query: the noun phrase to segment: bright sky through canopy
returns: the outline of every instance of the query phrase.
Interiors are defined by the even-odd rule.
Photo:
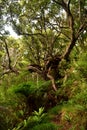
[[[15,38],[16,38],[16,39],[20,37],[20,36],[17,35],[14,31],[11,26],[5,26],[5,30],[8,31],[9,31],[10,35]]]

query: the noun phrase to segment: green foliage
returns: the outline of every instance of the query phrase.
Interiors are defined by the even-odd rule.
[[[58,126],[54,125],[56,124],[50,123],[44,123],[40,125],[35,126],[33,129],[30,130],[58,130]]]
[[[49,130],[47,129],[53,130],[57,130],[57,126],[52,123],[49,123],[49,121],[47,117],[47,115],[48,114],[44,113],[44,108],[41,107],[41,109],[40,107],[38,112],[36,111],[34,111],[32,116],[30,116],[26,121],[25,119],[22,123],[18,124],[18,127],[13,129],[14,130],[29,130],[27,129],[32,130],[38,130],[42,129]]]
[[[0,104],[3,109],[0,109],[0,129],[3,130],[42,130],[56,130],[58,129],[52,119],[57,116],[56,122],[62,124],[65,128],[68,122],[72,130],[76,130],[77,128],[82,130],[87,128],[87,66],[87,51],[86,53],[87,45],[87,30],[85,8],[87,4],[86,0],[83,1],[82,4],[74,0],[70,1],[70,9],[67,8],[68,6],[60,0],[58,2],[54,2],[54,0],[30,0],[32,1],[24,0],[0,0],[0,54]],[[55,76],[56,71],[52,71],[58,69],[60,76],[57,77],[58,81],[56,83],[58,90],[56,93],[51,90],[52,86],[50,81],[43,81],[40,76],[46,74],[47,74],[50,69],[46,71],[46,67],[52,69],[51,72],[52,76]],[[15,32],[16,32],[20,35],[24,35],[19,39],[15,39],[9,36],[7,36],[7,32],[4,25],[8,26],[12,26]],[[41,66],[40,75],[31,74],[27,71],[28,69],[28,64],[32,64],[30,63]],[[56,60],[55,58],[60,55],[61,61],[56,68],[51,66],[49,67],[46,66],[50,60],[50,58]],[[74,19],[72,27],[70,29],[70,19],[65,15],[70,12],[71,19]],[[67,51],[72,53],[67,61],[63,54]],[[13,74],[16,70],[20,73],[17,74]],[[52,106],[55,101],[55,107]],[[68,51],[68,47],[71,47],[70,50]],[[76,43],[73,41],[77,39]],[[47,113],[44,112],[44,108],[45,109]],[[5,43],[7,43],[7,49]],[[67,2],[66,0],[63,2]],[[8,112],[5,110],[9,110]],[[47,106],[50,105],[50,107]]]
[[[71,122],[72,119],[68,113],[67,114],[66,113],[64,117],[66,121]]]
[[[79,102],[79,103],[84,105],[85,109],[87,109],[87,89],[85,87],[84,90],[76,95],[75,97],[77,102]]]
[[[44,106],[46,103],[46,102],[44,98],[44,94],[48,92],[49,91],[48,86],[50,84],[49,80],[48,82],[38,81],[38,85],[37,82],[30,81],[32,82],[25,82],[13,87],[13,88],[10,90],[14,92],[18,95],[20,95],[20,94],[25,96],[28,103],[27,106],[29,103],[29,107],[32,107],[32,109],[35,109],[36,106],[36,110],[40,107],[42,106],[42,101]]]
[[[50,114],[55,115],[59,113],[61,111],[62,107],[61,105],[58,105],[52,108],[47,112]]]
[[[4,117],[0,111],[0,130],[8,130],[7,123]]]
[[[17,77],[13,79],[12,80],[12,82],[8,83],[10,84],[15,83],[8,89],[7,89],[6,93],[3,93],[2,88],[1,91],[0,98],[2,102],[1,101],[2,104],[10,107],[14,112],[13,112],[15,116],[11,116],[8,120],[7,118],[6,121],[9,125],[8,127],[11,129],[16,130],[26,130],[30,129],[31,130],[48,129],[46,130],[51,129],[56,130],[61,128],[58,127],[57,129],[56,127],[51,121],[57,114],[58,116],[58,120],[60,120],[60,124],[58,124],[62,126],[66,125],[64,123],[66,122],[71,123],[72,127],[70,128],[75,129],[77,129],[77,127],[81,129],[84,129],[86,128],[86,121],[87,112],[86,114],[87,108],[87,91],[86,87],[87,83],[84,76],[83,77],[79,70],[80,66],[79,65],[80,60],[77,62],[75,62],[69,65],[68,66],[67,64],[68,68],[65,73],[68,74],[67,79],[63,81],[63,78],[62,81],[58,81],[58,84],[61,82],[60,86],[57,92],[53,94],[54,93],[50,90],[50,82],[48,81],[44,82],[43,80],[39,79],[37,83],[37,78],[36,78],[33,80],[30,76],[30,80],[28,81],[29,78],[25,78],[28,76],[26,72],[24,75],[24,72],[20,74],[19,78]],[[46,96],[48,92],[53,95],[57,96],[57,100],[58,104],[56,104],[56,106],[51,108],[47,113],[44,113],[44,111],[43,106],[47,103],[49,103],[45,101],[47,100],[45,96]],[[26,117],[27,112],[30,111],[25,107],[29,105],[30,108],[30,101],[29,104],[26,104],[27,99],[29,102],[32,98],[32,103],[33,103],[35,107],[31,110],[34,111],[30,117],[29,113]],[[8,82],[7,83],[4,79],[4,83],[3,86],[5,86]],[[13,123],[14,125],[16,121],[17,123],[13,129],[13,125]],[[66,101],[65,97],[68,97],[68,100]],[[64,62],[60,64],[64,64],[63,67],[66,63]],[[23,82],[21,82],[21,80],[23,77]],[[10,78],[8,81],[11,81],[11,80]],[[16,120],[14,120],[14,119],[16,116]],[[64,70],[64,67],[61,69]],[[82,119],[82,122],[79,121]],[[84,62],[86,57],[84,58]],[[6,102],[6,98],[8,99]],[[12,124],[10,124],[10,120],[11,122]],[[79,126],[77,125],[78,123],[79,125]],[[6,76],[5,79],[7,78]],[[3,95],[6,94],[5,96]],[[78,67],[77,65],[78,63]],[[11,119],[12,117],[12,121]]]
[[[78,60],[77,65],[77,69],[83,78],[85,78],[87,82],[87,53],[84,53],[80,56],[82,57]]]
[[[30,94],[34,94],[38,96],[40,96],[40,94],[42,94],[48,89],[48,85],[51,83],[48,81],[46,82],[42,81],[38,81],[38,85],[37,82],[29,81],[31,82],[26,82],[22,83],[17,86],[15,86],[13,87],[13,91],[16,93],[20,93],[26,96],[29,96]],[[39,94],[38,95],[38,93],[39,93]]]
[[[30,113],[35,110],[38,110],[40,106],[41,107],[45,107],[47,105],[47,101],[49,100],[47,96],[47,93],[50,91],[48,86],[50,85],[50,82],[48,81],[45,82],[40,80],[37,82],[39,83],[31,81],[22,83],[16,86],[13,86],[10,91],[20,96],[18,97],[21,97],[21,95],[25,97],[26,99],[26,104],[29,109],[29,111]]]
[[[13,88],[15,93],[20,93],[26,96],[28,96],[30,91],[29,92],[30,88],[30,85],[27,83],[21,83],[23,84],[19,84],[16,88]]]
[[[39,111],[37,111],[39,112],[35,111],[33,113],[35,120],[39,121],[40,122],[46,115],[46,114],[42,112],[44,112],[44,108],[43,107],[39,108]]]

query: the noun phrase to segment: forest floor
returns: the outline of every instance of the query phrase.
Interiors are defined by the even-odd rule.
[[[52,121],[54,123],[59,126],[60,126],[60,129],[63,130],[70,130],[72,127],[71,122],[66,121],[62,121],[61,118],[61,114],[57,114],[59,115],[55,115]]]

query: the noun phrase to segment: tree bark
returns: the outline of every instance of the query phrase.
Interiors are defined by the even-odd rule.
[[[57,89],[54,77],[48,73],[47,76],[51,81],[52,83],[52,87],[54,91],[57,91]]]

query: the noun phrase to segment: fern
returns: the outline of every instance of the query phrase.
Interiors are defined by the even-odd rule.
[[[58,130],[58,126],[52,123],[41,123],[43,124],[39,124],[32,128],[31,130]]]

